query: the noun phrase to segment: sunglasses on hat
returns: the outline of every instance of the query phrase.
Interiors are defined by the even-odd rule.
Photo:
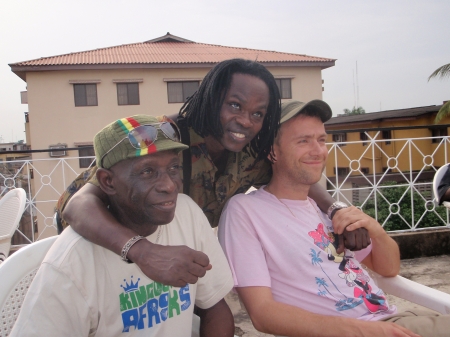
[[[130,130],[126,137],[125,137],[118,142],[101,157],[101,167],[103,167],[103,161],[107,154],[108,154],[121,143],[125,140],[128,139],[130,143],[134,148],[139,149],[145,149],[155,143],[158,138],[158,129],[162,131],[166,138],[176,142],[181,142],[180,132],[176,124],[169,122],[161,122],[159,123],[155,123],[143,125],[140,125]]]

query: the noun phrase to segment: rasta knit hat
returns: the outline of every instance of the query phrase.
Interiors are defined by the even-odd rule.
[[[163,125],[180,138],[179,131],[174,122],[164,116],[162,120],[152,116],[144,115],[137,115],[120,119],[108,125],[95,135],[94,140],[94,147],[96,158],[97,167],[108,169],[122,160],[148,155],[162,151],[173,150],[180,151],[188,148],[188,146],[169,138],[161,128],[161,123],[166,122],[171,125]],[[139,138],[139,133],[134,130],[140,126],[150,126],[154,126],[156,133],[156,139],[150,142],[143,143]],[[132,140],[136,145],[141,148],[135,148],[132,144]],[[144,133],[145,137],[148,134]]]
[[[321,100],[316,99],[306,103],[294,100],[288,101],[282,103],[282,107],[281,118],[280,123],[284,123],[293,117],[305,111],[306,108],[310,109],[315,111],[322,121],[324,123],[329,120],[332,116],[332,111],[329,105],[325,102]]]

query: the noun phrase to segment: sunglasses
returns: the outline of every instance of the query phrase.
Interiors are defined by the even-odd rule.
[[[180,132],[176,124],[169,122],[161,122],[145,125],[140,125],[130,130],[126,137],[122,139],[103,155],[101,159],[101,167],[103,167],[103,161],[107,154],[108,154],[116,147],[125,140],[128,139],[130,143],[134,148],[139,149],[146,149],[150,146],[155,143],[158,138],[158,129],[161,130],[165,137],[173,141],[177,142],[181,142]]]

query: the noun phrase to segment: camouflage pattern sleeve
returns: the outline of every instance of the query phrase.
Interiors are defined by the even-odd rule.
[[[61,217],[62,212],[70,199],[76,192],[88,182],[98,186],[98,182],[96,176],[97,166],[93,166],[80,174],[68,187],[59,198],[57,203],[55,209],[61,219],[61,224],[63,228],[66,228],[68,225]]]

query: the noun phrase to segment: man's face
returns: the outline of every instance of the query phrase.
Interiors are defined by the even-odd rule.
[[[280,175],[287,181],[293,184],[311,185],[319,181],[323,170],[325,166],[328,153],[326,146],[326,134],[323,122],[319,118],[300,115],[282,124],[278,137],[274,145],[274,152],[276,161],[273,165],[274,170],[274,174]]]
[[[234,152],[239,152],[258,134],[262,127],[269,103],[269,90],[264,81],[255,76],[237,73],[233,75],[229,90],[226,95],[220,111],[220,119],[224,133],[219,142],[224,149]]]
[[[110,170],[113,172],[112,182],[114,186],[115,194],[113,198],[115,201],[115,208],[122,221],[127,221],[131,226],[154,225],[161,225],[169,223],[173,219],[175,211],[177,196],[181,188],[181,184],[179,160],[178,154],[173,151],[163,151],[149,155],[122,161],[113,166]]]

